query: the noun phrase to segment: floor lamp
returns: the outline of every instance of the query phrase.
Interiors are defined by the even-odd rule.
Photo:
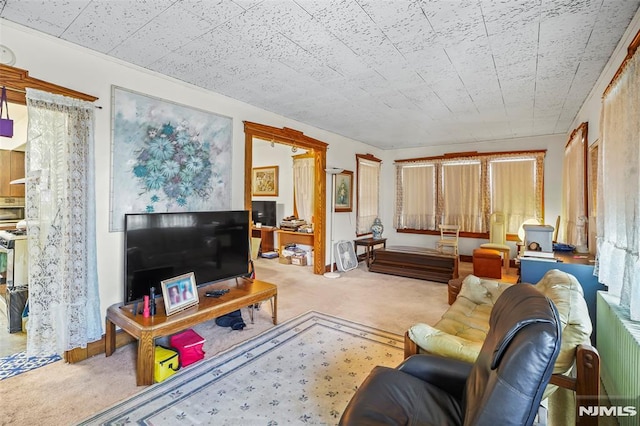
[[[330,272],[325,272],[323,277],[330,278],[339,278],[340,276],[339,272],[334,272],[334,257],[333,226],[335,210],[335,194],[336,174],[343,172],[344,169],[336,168],[329,168],[325,169],[326,173],[331,175],[332,180],[331,201],[330,230]]]

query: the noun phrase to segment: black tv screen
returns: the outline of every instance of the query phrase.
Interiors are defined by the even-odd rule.
[[[254,223],[260,223],[265,226],[276,226],[276,201],[252,201],[252,219]]]
[[[249,242],[249,211],[244,211],[214,211],[179,213],[125,214],[125,293],[124,302],[128,303],[141,300],[150,293],[150,288],[155,287],[157,296],[162,294],[160,281],[193,271],[198,286],[213,282],[245,275],[249,272],[250,249]]]

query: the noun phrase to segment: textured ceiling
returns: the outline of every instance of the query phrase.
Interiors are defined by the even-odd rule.
[[[565,133],[637,10],[640,0],[408,0],[404,1],[362,0],[99,0],[0,0],[1,17],[34,29],[245,102],[319,128],[325,129],[384,149],[457,143]]]

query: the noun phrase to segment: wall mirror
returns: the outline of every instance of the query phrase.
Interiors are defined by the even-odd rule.
[[[298,217],[313,217],[313,244],[314,256],[313,273],[322,275],[325,271],[326,176],[325,172],[327,143],[306,136],[301,132],[287,128],[280,128],[244,121],[245,137],[245,208],[251,211],[252,199],[276,199],[277,203],[283,205],[282,210],[285,217],[294,214]],[[278,171],[277,186],[277,196],[266,196],[256,197],[252,196],[254,167],[262,167],[266,171],[265,178],[269,179],[268,172],[276,166]],[[309,194],[305,191],[304,197],[298,196],[299,201],[304,198],[312,202],[295,203],[294,191],[313,186],[313,194]],[[282,158],[278,160],[272,155],[260,155],[260,150],[277,150],[282,152]],[[305,171],[297,170],[293,163],[297,160],[307,163],[307,177],[303,179]],[[307,184],[312,175],[313,185]],[[266,159],[270,164],[263,164]],[[312,206],[310,212],[307,206]]]

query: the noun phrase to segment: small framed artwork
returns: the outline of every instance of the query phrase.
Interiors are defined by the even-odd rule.
[[[352,212],[353,186],[353,172],[345,170],[343,172],[336,174],[335,191],[335,212]]]
[[[278,196],[278,180],[279,166],[268,166],[266,167],[256,167],[252,169],[252,196]]]
[[[196,282],[194,273],[192,272],[169,279],[161,281],[162,292],[163,296],[166,314],[167,316],[182,310],[198,304],[199,301]]]

